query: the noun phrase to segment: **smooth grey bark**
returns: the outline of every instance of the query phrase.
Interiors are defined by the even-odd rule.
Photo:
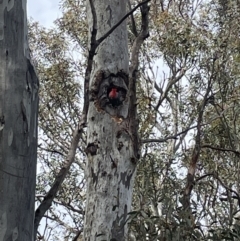
[[[129,103],[128,85],[129,79],[129,65],[126,20],[121,25],[116,28],[98,47],[95,53],[89,88],[90,99],[87,121],[88,128],[87,139],[87,151],[88,159],[86,169],[87,195],[84,230],[84,240],[94,241],[107,240],[117,241],[126,240],[127,234],[127,227],[126,223],[132,200],[132,190],[136,166],[137,154],[134,147],[136,139],[132,135],[130,126]],[[99,39],[125,16],[126,12],[126,0],[88,0],[88,16],[90,45],[95,43],[93,37],[95,35],[95,40]],[[114,107],[108,99],[109,90],[113,87],[115,87],[122,91],[123,99],[122,104]]]
[[[33,230],[36,172],[37,146],[37,125],[38,103],[38,90],[39,86],[37,77],[30,61],[30,56],[28,47],[27,30],[26,0],[2,0],[0,3],[0,241],[12,240],[29,241],[33,241]]]

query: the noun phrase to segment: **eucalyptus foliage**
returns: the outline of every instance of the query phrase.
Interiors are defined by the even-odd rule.
[[[240,239],[237,216],[240,205],[239,119],[240,81],[239,55],[240,7],[238,1],[224,0],[226,1],[194,0],[190,1],[164,0],[157,1],[151,0],[150,5],[150,37],[146,39],[140,52],[140,60],[138,69],[137,100],[139,135],[141,142],[141,158],[138,164],[137,176],[133,196],[132,210],[129,214],[130,231],[128,240],[236,240]],[[62,16],[56,20],[54,29],[45,29],[35,22],[30,21],[30,44],[41,82],[40,97],[38,186],[36,197],[37,205],[41,202],[52,185],[67,155],[74,129],[80,119],[83,102],[83,81],[87,58],[87,31],[85,1],[75,0],[66,0],[61,2]],[[38,238],[46,240],[74,240],[82,234],[85,202],[85,187],[84,175],[86,139],[84,131],[79,142],[76,156],[62,185],[40,225]],[[128,20],[128,34],[130,54],[136,31],[141,30],[140,20],[141,14],[139,8]],[[136,5],[137,1],[129,1],[129,11]]]

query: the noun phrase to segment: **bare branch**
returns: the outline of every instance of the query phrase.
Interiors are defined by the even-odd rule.
[[[62,152],[55,150],[53,150],[46,148],[41,147],[41,145],[38,145],[38,149],[39,147],[40,149],[45,151],[48,152],[56,154],[58,154],[64,157],[65,156]]]
[[[137,108],[136,104],[137,100],[136,95],[136,88],[137,74],[139,63],[139,55],[140,49],[145,39],[149,36],[149,32],[148,28],[149,22],[148,18],[149,12],[149,7],[147,3],[150,1],[144,1],[138,6],[142,6],[141,10],[142,20],[141,24],[142,26],[141,31],[135,39],[133,44],[131,58],[131,64],[129,70],[129,98],[130,96],[129,105],[129,117],[131,121],[130,125],[131,131],[131,133],[137,133],[138,131],[138,121],[136,117],[137,115]],[[134,143],[134,148],[135,154],[137,158],[140,157],[139,150],[139,138],[136,134],[133,138],[135,139],[133,143]],[[136,9],[136,7],[132,10]]]
[[[135,21],[132,13],[130,17],[131,17],[131,21],[132,29],[131,27],[132,32],[136,38],[137,36],[138,35],[136,26]],[[131,5],[130,0],[128,0],[128,5],[130,12],[132,10],[131,7]]]
[[[200,155],[201,147],[201,126],[202,124],[204,111],[208,100],[208,97],[212,87],[212,81],[215,75],[211,74],[210,78],[209,79],[206,91],[203,99],[201,104],[199,108],[199,112],[197,122],[197,132],[195,140],[195,144],[192,155],[190,165],[188,169],[187,180],[185,188],[183,193],[183,206],[184,210],[188,210],[191,214],[190,200],[190,196],[194,185],[194,181],[196,169],[196,165],[198,161]],[[215,61],[213,61],[212,66],[212,72],[213,74],[214,72],[214,67]]]
[[[153,143],[151,142],[161,143],[166,141],[170,139],[177,139],[178,136],[183,134],[187,132],[192,129],[196,128],[198,126],[196,125],[192,127],[190,127],[180,132],[175,135],[169,136],[165,138],[159,139],[148,139],[142,140],[142,143]]]
[[[78,241],[80,239],[78,239],[80,236],[82,232],[82,230],[81,230],[79,231],[78,231],[76,235],[73,239],[72,241]]]
[[[141,31],[135,40],[133,44],[132,50],[131,61],[130,72],[130,76],[133,77],[138,68],[139,56],[140,49],[142,45],[144,40],[149,36],[149,31],[148,27],[149,23],[148,16],[149,8],[147,4],[148,1],[146,1],[141,3],[142,7],[141,9],[142,17],[142,26]]]
[[[215,174],[213,173],[208,173],[204,175],[197,178],[196,179],[195,181],[196,183],[205,178],[205,177],[212,176]]]
[[[173,85],[179,81],[185,74],[186,73],[186,69],[184,68],[180,69],[179,68],[178,72],[172,77],[167,85],[166,89],[165,90],[161,96],[155,108],[155,110],[159,110],[158,109],[167,96],[168,93]],[[155,88],[158,87],[159,92],[162,92],[162,90],[156,85],[155,84]],[[177,74],[179,71],[179,75],[177,77]]]
[[[80,125],[80,129],[79,127],[74,131],[73,136],[72,142],[64,165],[61,169],[57,175],[51,188],[44,198],[44,199],[39,206],[35,212],[34,229],[36,234],[40,222],[45,213],[50,207],[52,204],[53,200],[62,184],[69,170],[71,165],[74,161],[77,147],[85,125]],[[85,124],[85,119],[84,122]]]

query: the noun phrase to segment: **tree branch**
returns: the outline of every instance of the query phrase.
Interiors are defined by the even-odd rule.
[[[239,156],[240,154],[240,152],[235,150],[222,148],[216,147],[211,146],[211,145],[206,144],[201,146],[203,148],[209,148],[215,150],[226,152],[231,152]]]
[[[55,150],[53,150],[46,148],[41,147],[41,145],[38,145],[38,149],[39,148],[47,152],[52,152],[50,153],[58,154],[64,157],[65,156],[62,152]]]
[[[177,137],[187,132],[192,129],[196,128],[198,126],[196,125],[191,127],[190,127],[180,132],[175,135],[169,136],[165,138],[159,139],[146,139],[141,141],[141,143],[145,144],[146,143],[153,143],[151,142],[161,143],[166,141],[170,139],[177,139]]]
[[[129,14],[134,11],[137,7],[142,6],[141,11],[142,18],[141,27],[142,25],[141,31],[135,39],[132,48],[131,60],[131,64],[129,68],[129,113],[130,125],[131,133],[133,134],[134,142],[133,140],[134,145],[134,149],[135,155],[137,159],[140,157],[139,150],[139,144],[138,129],[137,111],[137,107],[136,102],[137,102],[136,93],[136,88],[137,74],[139,63],[139,55],[140,49],[144,41],[149,35],[149,31],[148,27],[149,23],[149,8],[148,4],[149,0],[143,2],[133,9]]]
[[[152,0],[148,0],[144,1],[140,3],[136,6],[130,11],[116,24],[108,31],[101,37],[97,40],[96,41],[96,46],[94,47],[98,47],[100,43],[101,44],[120,24],[135,11],[140,7],[145,4],[151,1]]]
[[[65,178],[69,170],[71,165],[74,161],[77,147],[84,128],[85,124],[83,124],[76,128],[73,134],[72,142],[70,146],[68,154],[64,165],[59,172],[56,177],[52,186],[35,212],[34,229],[35,236],[36,238],[37,231],[39,224],[45,213],[50,207],[52,204],[53,200],[55,197]]]
[[[191,213],[190,198],[192,190],[194,185],[194,181],[196,169],[196,165],[198,161],[200,155],[201,147],[201,126],[202,124],[204,111],[208,100],[208,97],[212,87],[212,81],[214,77],[214,67],[215,61],[213,61],[212,65],[212,69],[211,73],[212,73],[209,79],[204,97],[199,108],[199,112],[197,120],[197,132],[195,140],[195,144],[192,155],[190,165],[188,169],[187,179],[183,194],[183,209],[189,211],[187,212]]]
[[[132,13],[131,15],[131,21],[132,29],[131,27],[132,33],[133,33],[136,38],[138,34],[135,22],[133,15]],[[131,7],[131,5],[130,0],[128,0],[128,5],[130,12],[132,10]]]
[[[161,96],[157,104],[154,109],[157,110],[158,110],[158,109],[164,100],[166,97],[167,99],[167,95],[173,85],[177,83],[185,74],[186,73],[186,69],[184,68],[180,69],[179,70],[174,75],[171,79],[167,85],[166,89]],[[163,91],[158,88],[157,90],[160,92],[161,92]],[[177,74],[179,71],[179,75],[177,77]],[[155,88],[159,86],[155,85]]]
[[[82,230],[80,230],[80,232],[79,230],[75,236],[72,241],[78,241],[80,239],[78,239],[80,236],[82,232]]]
[[[223,182],[220,178],[215,172],[214,175],[214,179],[215,177],[226,190],[231,192],[235,194],[238,200],[238,205],[240,208],[240,197],[238,193],[234,190],[229,187],[223,183]]]
[[[200,177],[196,178],[195,183],[197,183],[198,182],[206,177],[211,176],[213,176],[213,178],[217,179],[222,186],[228,191],[230,191],[230,192],[235,194],[237,196],[233,196],[231,197],[238,200],[238,204],[240,208],[240,197],[238,193],[234,190],[223,183],[223,182],[215,172],[211,172],[213,173],[208,173]],[[228,199],[225,200],[224,198],[224,201],[227,201]]]

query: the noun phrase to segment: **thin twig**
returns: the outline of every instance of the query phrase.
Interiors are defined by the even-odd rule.
[[[178,136],[183,134],[187,132],[192,129],[196,128],[198,126],[196,125],[191,127],[190,127],[180,132],[175,135],[169,136],[165,138],[159,139],[148,139],[142,140],[141,144],[142,143],[150,143],[154,142],[159,143],[165,142],[170,139],[177,139]]]

